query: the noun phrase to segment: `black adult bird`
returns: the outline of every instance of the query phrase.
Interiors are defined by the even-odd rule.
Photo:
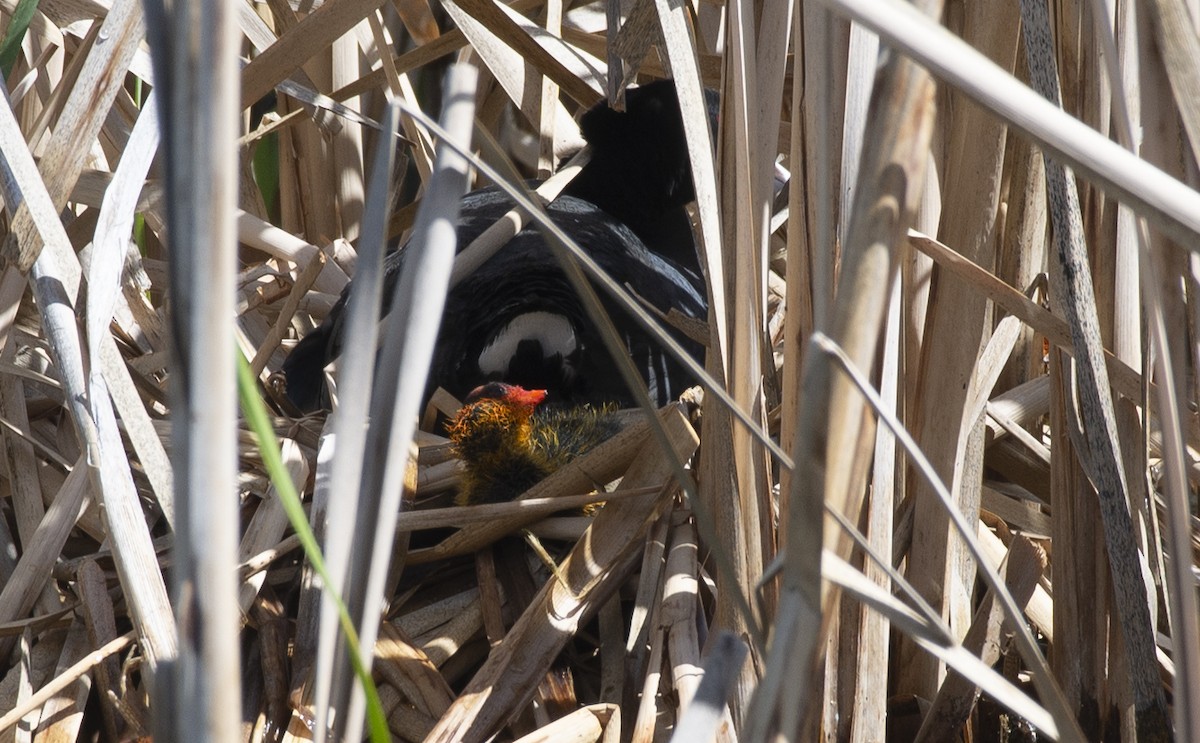
[[[627,90],[624,113],[600,104],[583,115],[580,128],[592,151],[590,160],[546,211],[613,279],[664,313],[673,309],[687,317],[706,320],[707,304],[686,205],[695,198],[678,100],[673,81],[665,80]],[[439,385],[459,397],[487,381],[498,380],[549,391],[561,404],[634,402],[595,327],[536,227],[521,232],[449,292],[430,374],[430,391]],[[325,404],[323,367],[341,353],[341,322],[349,287],[321,326],[296,345],[284,364],[288,397],[302,410],[311,411]],[[653,399],[659,406],[678,396],[693,381],[680,364],[614,302],[600,295]],[[491,187],[464,196],[457,232],[459,251],[515,205],[503,191]],[[384,303],[389,306],[406,251],[402,249],[385,260]],[[675,337],[698,359],[703,348],[680,334]],[[715,114],[716,99],[709,99],[710,117]]]

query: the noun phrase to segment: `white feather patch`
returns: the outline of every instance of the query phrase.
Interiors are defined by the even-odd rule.
[[[551,358],[558,354],[565,360],[579,348],[573,326],[565,316],[548,312],[532,312],[517,316],[494,335],[479,357],[479,368],[484,374],[505,373],[521,342],[533,340],[540,343],[544,358]]]

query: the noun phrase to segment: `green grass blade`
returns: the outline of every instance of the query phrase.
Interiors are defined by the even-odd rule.
[[[0,42],[0,69],[6,79],[10,73],[20,52],[22,41],[36,11],[38,6],[38,0],[19,0],[13,12],[11,22],[2,42]]]
[[[257,383],[247,360],[239,353],[238,358],[238,385],[242,411],[247,423],[257,439],[265,467],[308,559],[326,586],[332,585],[318,543],[305,514],[299,496],[283,464],[278,444],[264,404],[257,391]],[[350,661],[366,695],[368,726],[372,743],[388,743],[391,739],[376,686],[361,661],[358,636],[342,598],[334,593],[330,595],[337,608],[340,624],[345,635]]]

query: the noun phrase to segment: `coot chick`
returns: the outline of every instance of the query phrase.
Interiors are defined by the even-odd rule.
[[[592,150],[591,160],[546,211],[614,279],[665,314],[673,309],[686,317],[705,321],[708,309],[686,206],[695,197],[674,81],[665,80],[627,90],[625,112],[615,112],[602,103],[585,113],[580,127]],[[459,397],[488,380],[498,380],[549,391],[563,403],[634,403],[592,322],[537,228],[529,225],[450,291],[430,373],[429,394],[439,385]],[[304,412],[327,406],[322,368],[341,353],[341,322],[349,286],[322,325],[306,336],[284,362],[288,397]],[[655,403],[661,405],[675,398],[694,381],[624,310],[602,293],[602,299]],[[464,196],[457,231],[459,251],[515,205],[499,188],[487,188]],[[385,260],[384,305],[389,306],[406,253],[402,248]],[[677,332],[675,337],[697,359],[703,347]]]
[[[606,440],[621,428],[611,408],[586,406],[539,408],[547,393],[543,390],[530,390],[499,382],[491,382],[480,387],[469,395],[464,405],[448,426],[448,434],[456,452],[466,466],[456,501],[460,505],[509,501],[513,499],[562,466]]]

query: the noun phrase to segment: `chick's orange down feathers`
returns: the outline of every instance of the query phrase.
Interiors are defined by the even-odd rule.
[[[461,505],[511,500],[557,469],[611,436],[621,426],[608,407],[586,407],[538,409],[546,394],[543,390],[526,390],[518,386],[493,381],[478,388],[467,397],[466,403],[448,426],[449,437],[466,468],[456,501]]]

